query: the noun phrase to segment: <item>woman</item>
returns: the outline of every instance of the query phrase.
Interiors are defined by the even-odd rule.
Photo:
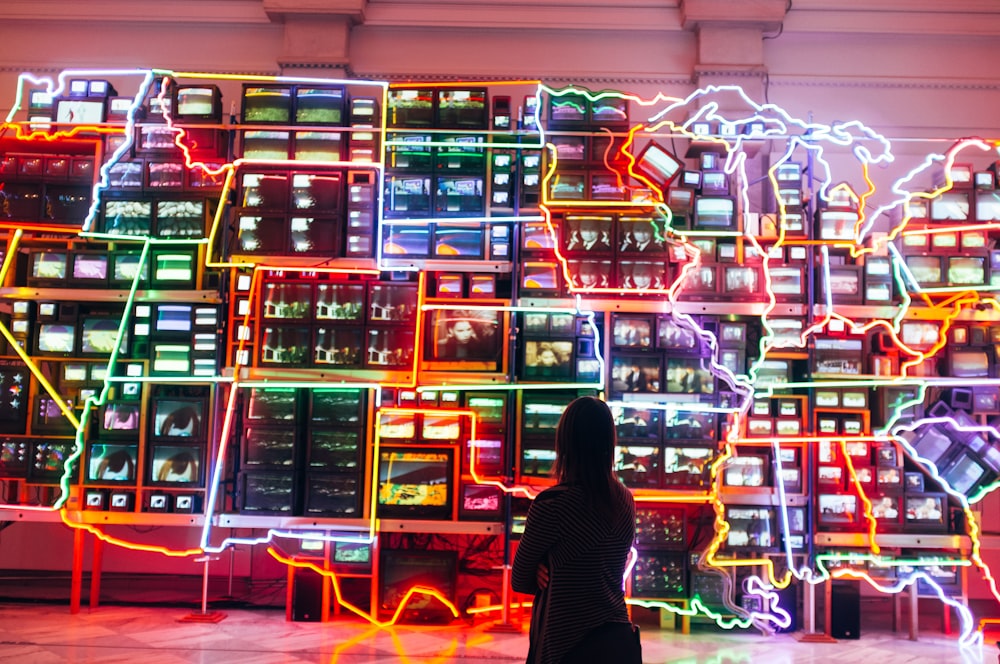
[[[623,590],[624,569],[635,535],[635,506],[630,492],[613,476],[612,465],[616,437],[613,416],[604,401],[591,397],[580,397],[568,406],[557,425],[555,474],[560,484],[540,493],[531,506],[513,565],[512,585],[515,591],[535,595],[530,632],[529,664],[629,663],[642,661],[637,636],[629,620]]]

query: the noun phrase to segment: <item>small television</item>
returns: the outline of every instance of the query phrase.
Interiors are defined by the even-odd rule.
[[[42,286],[65,285],[69,270],[69,252],[61,251],[36,251],[29,254],[29,263],[27,281],[28,286]]]
[[[548,123],[550,128],[569,127],[569,128],[582,126],[588,121],[589,109],[589,101],[584,95],[571,92],[560,96],[550,95],[548,101]]]
[[[819,211],[818,231],[819,239],[823,240],[853,242],[855,237],[855,228],[858,221],[858,212],[850,210],[823,210]]]
[[[80,334],[80,344],[79,353],[83,356],[109,356],[114,352],[119,338],[119,329],[121,322],[121,316],[107,315],[81,315]],[[123,336],[122,347],[127,346],[127,342]]]
[[[480,259],[483,257],[483,237],[484,229],[479,227],[471,228],[437,226],[434,231],[433,252],[437,258]]]
[[[421,430],[420,437],[423,441],[432,442],[457,442],[462,434],[462,418],[453,414],[443,414],[428,410],[423,413],[421,420]]]
[[[682,171],[684,165],[682,161],[655,141],[650,141],[637,156],[634,167],[635,171],[663,191],[665,191],[672,181],[678,177]]]
[[[32,414],[31,429],[32,433],[49,435],[54,434],[62,434],[67,435],[75,432],[71,423],[63,413],[55,399],[44,393],[35,396],[35,408]]]
[[[290,467],[295,464],[295,445],[296,435],[293,429],[286,428],[251,426],[246,429],[243,438],[242,462],[245,467],[261,468],[270,467],[277,468]]]
[[[610,126],[627,125],[629,120],[628,107],[628,100],[619,96],[610,96],[600,95],[591,102],[590,113],[591,123],[602,126]]]
[[[683,352],[687,351],[696,352],[702,348],[696,332],[691,329],[681,326],[674,317],[664,316],[657,321],[657,329],[656,344],[658,348],[668,350]]]
[[[354,429],[324,429],[314,428],[309,430],[309,438],[307,454],[307,462],[310,470],[335,470],[339,472],[352,471],[357,470],[359,463],[359,457],[363,449],[363,441],[360,430]]]
[[[243,513],[275,514],[279,515],[292,513],[294,498],[294,476],[289,473],[258,471],[243,473],[241,484],[240,508]]]
[[[525,379],[534,380],[566,380],[573,378],[574,356],[574,342],[569,340],[538,340],[530,339],[523,341],[523,366],[520,373]]]
[[[948,487],[961,494],[969,496],[976,490],[996,478],[996,473],[978,455],[967,449],[961,449],[957,455],[941,472],[941,477]]]
[[[619,314],[614,314],[612,318],[612,342],[614,346],[629,348],[651,348],[653,343],[653,334],[652,319],[647,317]]]
[[[193,367],[192,345],[189,343],[155,341],[150,345],[151,374],[155,375],[180,374],[190,375]],[[214,374],[214,360],[210,360],[210,375]]]
[[[362,420],[362,413],[364,406],[364,391],[355,389],[315,389],[310,391],[310,421],[315,424],[346,426],[358,425]]]
[[[450,88],[445,88],[435,91],[435,127],[440,128],[471,129],[484,129],[488,127],[488,117],[487,90],[483,88],[460,89]]]
[[[817,497],[817,525],[824,527],[831,528],[854,527],[859,521],[857,496],[853,494],[835,493],[820,493]]]
[[[524,477],[537,478],[549,478],[553,471],[556,459],[556,454],[551,441],[524,440],[521,445],[519,464],[519,474]]]
[[[206,402],[204,398],[190,397],[177,397],[166,395],[157,395],[152,398],[151,439],[161,441],[202,441],[206,439]]]
[[[425,355],[430,369],[447,369],[493,371],[497,370],[501,361],[503,329],[502,314],[496,311],[474,310],[442,310],[431,312],[426,342]]]
[[[54,102],[52,119],[58,123],[95,125],[103,123],[106,118],[107,99],[103,98],[90,98],[86,99],[74,98],[56,98]]]
[[[0,441],[0,476],[7,478],[16,478],[25,476],[28,469],[28,443],[24,440],[8,439],[4,439]]]
[[[498,487],[491,485],[468,483],[463,483],[460,488],[459,520],[493,521],[501,518],[503,514],[503,493]]]
[[[479,425],[494,428],[502,428],[506,420],[506,396],[503,394],[471,393],[465,395],[465,406],[476,413]]]
[[[659,439],[660,433],[661,412],[655,409],[616,404],[611,406],[612,413],[615,421],[617,435],[619,440],[636,439]]]
[[[27,470],[27,478],[29,482],[51,484],[55,484],[60,482],[66,470],[66,462],[76,449],[75,440],[67,439],[46,438],[33,440],[29,442],[30,448],[29,456],[30,464]],[[70,475],[71,481],[76,476],[78,465],[74,463]]]
[[[613,470],[616,476],[627,486],[635,488],[658,488],[660,484],[660,461],[661,451],[659,445],[651,445],[640,443],[619,444],[615,448],[613,463]]]
[[[951,349],[947,357],[948,368],[947,375],[962,378],[990,378],[991,368],[990,357],[986,351],[980,348],[960,350]]]
[[[415,333],[412,329],[390,328],[369,328],[366,355],[364,359],[365,366],[371,368],[407,368],[412,366],[414,353],[415,339]]]
[[[127,401],[115,400],[103,404],[98,411],[97,427],[100,438],[119,437],[138,438],[140,424],[141,404],[137,401]]]
[[[969,219],[970,207],[970,192],[950,190],[942,193],[930,201],[930,219],[934,221],[965,221]]]
[[[313,299],[312,284],[299,282],[268,282],[263,284],[262,292],[261,316],[266,319],[309,319],[313,316],[312,297]]]
[[[107,483],[128,482],[135,483],[137,476],[138,444],[109,444],[101,442],[96,442],[88,444],[88,466],[85,480],[90,483]]]
[[[693,222],[694,228],[702,230],[732,230],[736,228],[736,210],[735,199],[727,197],[713,197],[699,196],[694,203]]]
[[[216,123],[221,122],[222,116],[222,97],[219,88],[213,85],[176,85],[172,92],[172,113],[174,121],[183,122],[193,122]]]
[[[727,548],[734,550],[760,550],[773,548],[777,546],[777,532],[774,508],[768,507],[726,505],[726,519],[730,526],[726,542]]]
[[[904,321],[900,323],[900,338],[904,344],[914,350],[923,351],[929,350],[940,342],[941,332],[941,327],[939,322],[931,321]]]
[[[370,284],[368,302],[369,308],[368,320],[372,322],[401,323],[408,323],[414,320],[417,310],[418,293],[415,285],[377,282]]]
[[[130,288],[137,279],[142,283],[147,282],[149,273],[148,262],[143,263],[141,253],[137,251],[116,251],[111,253],[110,258],[109,278],[111,286]]]
[[[392,257],[428,257],[431,252],[431,232],[429,227],[410,227],[392,226],[386,229],[383,240],[383,254]]]
[[[153,250],[152,255],[152,287],[158,289],[181,288],[189,288],[194,285],[195,275],[195,255],[190,252],[184,252],[164,250]]]
[[[340,135],[335,133],[306,131],[296,131],[294,135],[293,159],[299,161],[322,162],[337,162],[342,160],[343,148],[343,143]]]
[[[417,417],[416,413],[407,411],[400,412],[384,411],[379,414],[379,439],[386,440],[411,441],[416,437]]]
[[[694,440],[717,441],[718,417],[716,413],[706,410],[702,411],[698,410],[670,409],[664,416],[664,427],[667,440]]]
[[[453,489],[454,449],[424,449],[382,446],[379,452],[379,482],[377,496],[377,514],[383,518],[407,518],[448,520],[452,517]]]
[[[299,124],[339,126],[344,123],[346,92],[342,86],[313,86],[299,85],[294,89],[295,103],[295,122]]]
[[[453,604],[456,600],[457,576],[457,552],[448,550],[435,550],[385,549],[380,552],[379,595],[379,612],[385,615],[394,614],[400,607],[409,592],[416,587],[435,591]],[[449,623],[454,617],[446,605],[424,593],[417,593],[406,602],[399,617],[402,622],[439,623]]]
[[[314,315],[317,320],[329,320],[360,321],[364,315],[365,287],[361,284],[333,283],[321,283],[316,286],[315,310]]]
[[[947,530],[949,515],[948,510],[949,506],[946,493],[906,493],[904,497],[904,505],[905,515],[904,528],[908,530],[942,532]]]
[[[547,224],[536,222],[527,222],[521,228],[521,240],[522,248],[526,251],[547,250],[551,250],[555,248],[555,241],[553,235],[550,231]]]
[[[357,476],[353,474],[308,473],[306,477],[304,507],[305,515],[317,515],[348,518],[359,516],[360,495]]]
[[[242,124],[290,124],[292,119],[292,90],[290,85],[270,85],[262,86],[254,84],[247,84],[243,86],[242,103]]]
[[[616,355],[612,358],[612,391],[619,393],[649,393],[662,391],[661,361],[658,356],[638,355]]]
[[[976,197],[976,218],[978,222],[1000,221],[1000,192],[993,190],[987,192],[983,191],[977,192]]]
[[[77,327],[74,323],[41,322],[36,324],[35,338],[34,343],[35,354],[42,355],[67,356],[72,355],[76,350]]]
[[[709,395],[715,393],[715,380],[707,366],[706,358],[677,357],[671,356],[666,359],[666,387],[665,391],[671,393]]]
[[[947,282],[952,285],[986,285],[987,279],[986,258],[982,256],[948,256],[947,261]]]
[[[249,160],[273,160],[283,161],[289,159],[291,140],[291,133],[287,131],[270,131],[248,130],[243,132],[242,141],[242,158]]]
[[[752,454],[740,454],[729,459],[724,469],[723,482],[724,486],[731,487],[758,488],[770,486],[770,462],[768,456]]]
[[[110,256],[106,253],[84,252],[74,252],[71,259],[72,263],[71,275],[73,280],[77,285],[91,284],[102,286],[107,283]]]

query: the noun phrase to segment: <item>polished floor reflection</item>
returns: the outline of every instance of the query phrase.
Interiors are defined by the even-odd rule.
[[[8,603],[0,605],[0,661],[40,664],[71,662],[103,663],[138,662],[145,664],[252,664],[326,662],[332,664],[382,663],[387,664],[494,664],[524,661],[528,640],[524,633],[507,634],[489,631],[489,622],[443,626],[401,626],[378,628],[342,617],[327,623],[286,622],[284,611],[274,609],[230,610],[223,621],[213,624],[178,621],[191,613],[183,609],[158,606],[105,606],[71,615],[65,605]],[[768,636],[747,632],[725,632],[697,624],[688,636],[650,625],[643,625],[644,662],[660,664],[785,664],[850,663],[937,664],[948,662],[979,664],[998,662],[995,643],[968,653],[959,650],[954,639],[938,633],[923,635],[915,642],[888,631],[863,634],[859,640],[830,643],[800,643],[794,634]]]

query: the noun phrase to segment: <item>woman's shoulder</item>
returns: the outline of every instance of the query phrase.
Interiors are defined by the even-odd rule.
[[[571,496],[575,487],[565,484],[557,484],[559,485],[552,486],[544,490],[535,497],[534,502],[545,502],[552,501]]]

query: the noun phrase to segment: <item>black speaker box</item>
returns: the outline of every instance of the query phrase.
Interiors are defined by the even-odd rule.
[[[312,570],[305,568],[296,569],[293,578],[292,607],[292,620],[302,622],[319,622],[322,618],[322,589],[324,578]]]
[[[830,632],[831,636],[837,639],[860,639],[860,587],[858,582],[844,582],[833,581],[831,591],[831,621]]]

